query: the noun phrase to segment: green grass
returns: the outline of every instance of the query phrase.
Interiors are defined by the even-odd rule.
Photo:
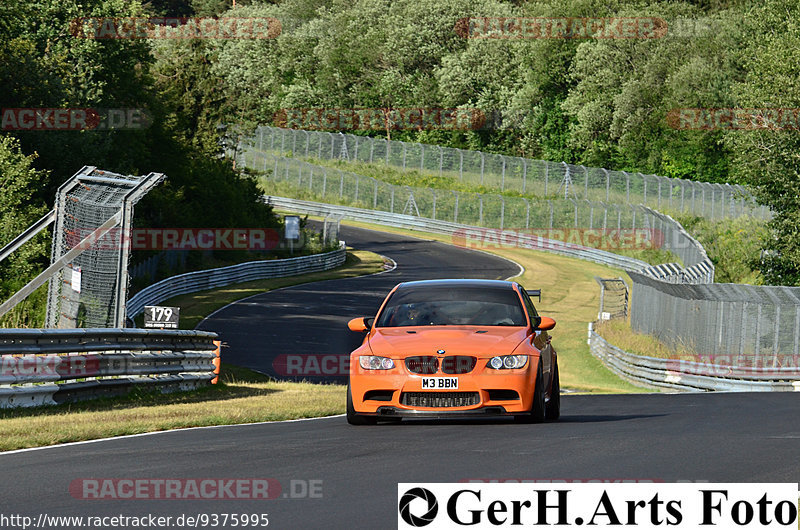
[[[235,424],[326,416],[345,413],[345,387],[341,385],[277,382],[255,372],[223,364],[219,384],[206,387],[196,391],[170,394],[137,391],[124,398],[111,398],[46,407],[0,410],[0,450],[10,450],[126,435],[191,427]]]
[[[680,345],[676,347],[671,347],[650,335],[633,331],[628,320],[620,318],[597,323],[594,328],[597,333],[610,343],[628,352],[640,355],[659,358],[688,358],[695,357],[695,352],[687,345]]]

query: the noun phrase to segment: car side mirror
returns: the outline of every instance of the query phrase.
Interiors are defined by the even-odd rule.
[[[539,324],[534,328],[542,331],[551,330],[555,327],[556,323],[554,319],[547,317],[539,317]]]
[[[353,319],[348,322],[348,327],[351,331],[358,332],[364,332],[369,331],[372,327],[372,323],[374,319],[371,317],[359,317]]]

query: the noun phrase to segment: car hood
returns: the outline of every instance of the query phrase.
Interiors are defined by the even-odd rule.
[[[526,328],[512,327],[431,326],[417,327],[377,328],[370,334],[369,345],[373,354],[398,358],[416,355],[437,355],[437,350],[445,350],[445,355],[469,355],[481,357],[490,357],[495,355],[510,354],[528,336]]]

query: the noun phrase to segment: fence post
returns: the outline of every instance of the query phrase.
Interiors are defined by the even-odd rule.
[[[457,223],[458,214],[459,196],[458,192],[454,190],[451,191],[455,194],[454,220],[454,223]]]
[[[483,226],[483,196],[482,194],[478,194],[479,198],[479,226]]]
[[[420,171],[422,172],[424,169],[424,160],[425,144],[418,143],[418,146],[419,144],[421,149],[420,164]]]
[[[356,179],[355,192],[354,202],[357,203],[358,199],[359,189],[359,175],[357,174],[355,174]]]
[[[642,178],[643,188],[643,197],[642,204],[647,205],[647,182],[645,176],[641,173],[636,173]]]
[[[761,327],[762,305],[761,303],[758,304],[755,337],[755,341],[754,356],[755,354],[754,362],[757,364],[760,353]],[[758,364],[755,366],[759,366]]]
[[[547,201],[549,205],[549,228],[553,230],[553,220],[554,214],[552,201],[551,200],[547,200]]]
[[[344,175],[342,171],[340,170],[339,169],[340,179],[340,191],[339,198],[342,199],[343,197],[343,183]]]
[[[546,196],[548,195],[548,191],[549,171],[549,162],[545,161],[545,180],[544,195]]]
[[[525,228],[528,229],[529,227],[530,206],[528,199],[523,198],[522,200],[525,202],[526,206],[526,221]]]
[[[522,192],[524,193],[526,192],[527,172],[527,159],[523,158],[522,157],[523,165],[523,183]]]
[[[587,169],[584,165],[580,166],[583,167],[585,175],[585,194],[584,198],[588,200],[588,184],[589,176],[588,167]]]
[[[406,167],[406,155],[407,147],[406,143],[401,141],[402,145],[403,145],[402,160],[402,167],[405,171]]]
[[[370,163],[373,163],[373,159],[374,151],[375,140],[371,138],[370,139],[370,160],[369,158]]]
[[[373,209],[377,209],[378,186],[378,180],[373,178],[374,186],[374,188]]]
[[[357,161],[358,159],[358,153],[359,141],[359,137],[355,135],[354,157],[354,160]]]
[[[779,343],[780,321],[781,310],[781,306],[776,301],[775,310],[775,325],[774,329],[773,352],[773,368],[777,366],[778,359]]]
[[[573,202],[574,208],[574,228],[578,228],[578,206],[576,201],[572,199],[569,201]]]
[[[715,219],[714,218],[715,204],[715,190],[713,185],[712,184],[711,195],[711,220]]]
[[[327,181],[327,169],[323,169],[323,178],[322,195],[323,199],[325,197]]]
[[[435,220],[436,218],[436,191],[435,189],[431,189],[433,198],[432,211],[432,219]]]
[[[504,191],[505,176],[506,168],[506,158],[504,155],[502,158],[502,163],[501,184],[501,191]]]
[[[630,177],[628,173],[624,171],[623,172],[624,176],[625,174],[626,180],[626,203],[630,204]]]
[[[702,193],[701,212],[701,216],[705,216],[705,186],[701,186]]]
[[[463,180],[463,151],[460,149],[458,149],[459,154],[460,158],[459,169],[459,180]]]
[[[442,176],[443,168],[443,148],[440,146],[439,145],[440,154],[439,173],[440,178]]]
[[[610,202],[610,178],[608,170],[604,168],[602,168],[603,173],[604,172],[606,179],[606,202]]]
[[[485,155],[482,151],[481,154],[481,183],[482,187],[484,183],[484,177],[485,159]]]
[[[657,178],[658,186],[658,190],[657,188],[658,193],[657,200],[657,208],[660,208],[662,190],[661,179],[659,178],[655,175],[652,175]]]
[[[501,201],[501,212],[500,227],[501,231],[504,227],[504,217],[505,203],[504,199],[502,195],[498,195]]]
[[[391,192],[390,213],[394,213],[395,192],[395,186],[391,186]]]
[[[795,320],[794,341],[794,355],[796,359],[800,353],[800,304],[795,306],[796,310]]]

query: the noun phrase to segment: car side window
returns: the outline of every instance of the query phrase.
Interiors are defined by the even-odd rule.
[[[521,289],[523,300],[530,317],[538,316],[538,314],[533,303],[528,294],[524,289]]]

